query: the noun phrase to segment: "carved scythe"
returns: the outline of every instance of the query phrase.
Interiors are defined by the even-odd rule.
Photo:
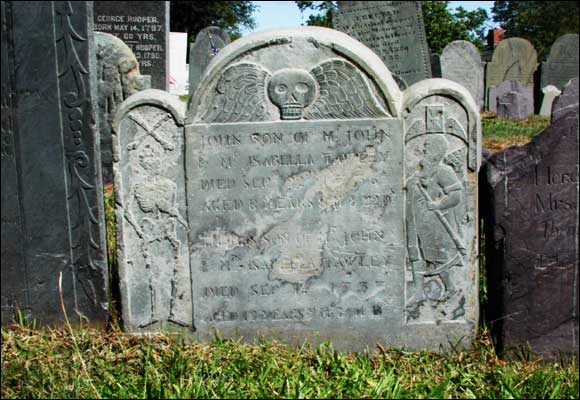
[[[438,218],[445,228],[445,229],[450,236],[459,251],[463,256],[467,256],[467,252],[465,247],[455,233],[449,223],[442,214],[440,210],[432,210]],[[422,194],[428,202],[432,202],[431,198],[425,189],[421,186],[419,182],[417,182],[417,185]]]

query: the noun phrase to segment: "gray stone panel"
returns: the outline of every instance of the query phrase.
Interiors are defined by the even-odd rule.
[[[134,54],[126,44],[115,36],[104,32],[95,32],[95,38],[97,53],[97,61],[99,120],[101,142],[101,152],[103,184],[112,184],[113,180],[112,171],[112,124],[119,105],[131,95],[151,86],[150,76],[144,76],[139,73],[139,65]]]
[[[229,35],[219,27],[212,26],[203,29],[197,34],[195,42],[190,45],[189,62],[189,95],[193,94],[199,83],[203,73],[211,61],[219,52],[225,46],[230,43]]]
[[[533,99],[530,98],[519,92],[511,91],[504,94],[498,99],[497,114],[497,118],[503,119],[522,120],[527,118],[533,114]]]
[[[151,89],[135,94],[122,104],[115,119],[113,141],[117,230],[118,259],[123,316],[126,329],[133,331],[158,331],[164,329],[192,329],[192,316],[191,285],[188,254],[187,212],[185,206],[185,180],[183,123],[184,105],[179,99],[159,90]],[[142,99],[155,98],[145,104]]]
[[[96,122],[96,94],[92,16],[92,8],[89,2],[2,2],[2,275],[2,324],[9,323],[18,309],[24,316],[44,324],[60,323],[63,319],[59,296],[60,285],[69,320],[85,317],[94,323],[105,323],[108,313],[107,271],[98,130]]]
[[[430,57],[426,41],[421,4],[417,1],[344,2],[339,1],[334,23],[336,29],[346,33],[358,40],[370,48],[382,59],[394,76],[401,90],[421,80],[431,78],[431,68]]]
[[[577,107],[579,102],[578,78],[573,78],[575,79],[570,80],[564,88],[563,93],[557,98],[555,100],[552,107],[551,115],[551,119],[552,123],[559,118],[564,115],[569,111]]]
[[[531,349],[534,354],[555,357],[565,354],[578,353],[578,298],[579,256],[578,239],[578,106],[557,119],[528,145],[512,147],[489,158],[483,171],[482,198],[486,200],[481,209],[485,212],[486,242],[486,257],[489,293],[488,319],[499,350],[506,354],[518,354],[517,348],[523,347],[526,352]]]
[[[484,83],[484,74],[483,65],[479,51],[471,42],[461,40],[452,42],[445,47],[440,57],[441,73],[441,77],[447,79],[454,81],[464,86],[470,92],[480,108],[483,106]]]
[[[143,91],[124,101],[115,123],[117,164],[115,170],[120,270],[124,318],[133,332],[157,331],[162,327],[190,332],[197,340],[210,341],[217,329],[226,337],[242,336],[249,341],[263,335],[296,344],[332,340],[335,349],[360,351],[385,346],[440,350],[453,342],[469,348],[478,326],[477,255],[477,176],[481,130],[477,107],[470,94],[460,84],[442,79],[425,80],[402,93],[383,62],[369,49],[344,34],[330,29],[309,27],[261,32],[244,37],[223,48],[206,70],[184,117],[180,100],[160,91]]]
[[[533,86],[526,86],[517,81],[504,81],[496,87],[492,87],[488,89],[488,110],[494,112],[498,112],[498,105],[501,99],[508,93],[517,93],[521,95],[520,103],[526,101],[526,109],[531,108],[533,114]]]
[[[489,96],[489,88],[500,85],[505,81],[511,80],[520,82],[523,86],[533,86],[533,77],[538,65],[537,60],[537,53],[531,43],[524,39],[520,38],[510,38],[501,41],[495,49],[493,55],[491,62],[487,63],[486,74],[486,92]],[[494,99],[488,96],[486,104],[489,110],[492,110]]]
[[[579,34],[567,34],[558,38],[552,46],[547,60],[542,65],[542,77],[541,86],[553,85],[562,90],[569,80],[579,76]]]
[[[94,27],[95,31],[110,33],[116,36],[129,46],[136,56],[142,75],[151,75],[151,87],[164,90],[169,89],[169,33],[170,29],[169,22],[169,1],[94,1]]]

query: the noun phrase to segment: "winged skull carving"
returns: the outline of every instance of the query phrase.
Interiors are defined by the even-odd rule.
[[[269,72],[257,64],[245,62],[232,65],[226,69],[217,84],[208,102],[209,106],[201,120],[205,122],[229,123],[240,122],[267,121],[273,119],[269,116],[266,92],[266,81],[271,76]]]
[[[336,58],[325,61],[313,68],[310,72],[299,68],[286,68],[278,70],[272,74],[258,64],[247,62],[238,63],[227,68],[219,80],[208,102],[209,106],[201,120],[205,122],[219,122],[224,123],[262,121],[270,121],[275,119],[270,113],[270,102],[279,108],[281,120],[301,120],[364,118],[388,117],[387,112],[380,106],[363,74],[351,62]]]

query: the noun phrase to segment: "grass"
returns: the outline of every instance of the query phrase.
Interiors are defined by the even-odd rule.
[[[64,329],[49,329],[33,330],[21,325],[15,325],[2,331],[2,398],[281,398],[572,398],[579,398],[578,367],[575,359],[570,364],[541,361],[503,361],[496,356],[487,333],[483,332],[471,351],[442,354],[384,349],[375,355],[334,352],[328,344],[315,348],[294,348],[277,342],[264,340],[250,344],[217,338],[210,344],[187,343],[183,338],[161,334],[141,336],[133,336],[114,329],[108,332],[82,327],[70,332]]]
[[[522,145],[527,143],[536,135],[543,131],[549,124],[549,118],[538,115],[532,115],[527,119],[519,121],[496,118],[496,114],[492,112],[483,112],[482,117],[483,146],[492,151],[499,151],[514,145]]]
[[[59,329],[39,328],[22,321],[2,330],[1,358],[2,368],[1,398],[292,398],[579,398],[578,360],[573,358],[567,362],[544,361],[523,353],[519,360],[504,361],[497,356],[487,331],[483,328],[471,351],[442,353],[416,352],[379,349],[374,355],[334,352],[329,344],[314,348],[308,347],[294,348],[278,342],[263,340],[250,344],[218,338],[209,344],[188,343],[182,337],[165,334],[135,336],[122,332],[114,322],[106,332],[81,325],[73,329],[69,324]],[[507,147],[510,143],[523,144],[547,125],[546,119],[534,118],[522,123],[497,120],[487,115],[484,121],[484,143],[491,138],[500,147]],[[116,275],[114,203],[112,188],[108,186],[105,191],[107,237],[111,278]],[[482,302],[486,295],[485,273],[482,277]],[[118,312],[113,306],[110,313],[116,318]]]

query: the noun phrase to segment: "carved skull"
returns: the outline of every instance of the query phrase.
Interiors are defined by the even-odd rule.
[[[300,69],[281,69],[273,74],[268,85],[268,93],[271,100],[280,110],[281,119],[286,120],[297,120],[301,119],[304,108],[308,107],[313,102],[316,91],[316,84],[314,79],[311,74],[304,70]]]

